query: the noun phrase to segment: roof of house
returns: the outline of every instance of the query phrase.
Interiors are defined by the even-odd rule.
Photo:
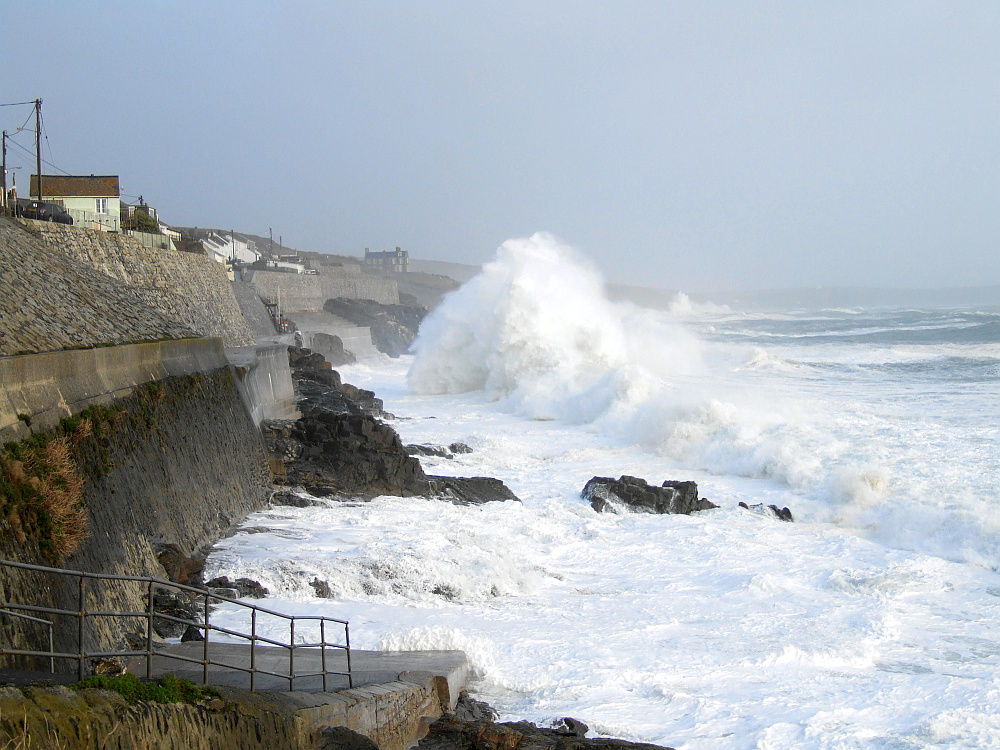
[[[87,176],[42,175],[42,187],[43,197],[120,197],[119,176],[115,175],[101,176],[91,175]],[[37,195],[37,175],[32,174],[30,178],[30,195]]]

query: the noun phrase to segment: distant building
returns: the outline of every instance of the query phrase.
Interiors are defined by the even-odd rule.
[[[403,251],[398,245],[394,252],[390,251],[377,251],[373,252],[366,248],[365,249],[364,265],[369,269],[403,273],[408,272],[408,261],[409,263],[408,251]]]
[[[73,217],[76,226],[80,226],[116,232],[120,231],[120,212],[121,208],[119,179],[118,175],[86,176],[41,175],[42,200],[60,205]],[[38,193],[38,176],[33,174],[30,178],[30,197],[34,198]]]

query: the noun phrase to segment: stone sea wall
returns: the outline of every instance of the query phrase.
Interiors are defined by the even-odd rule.
[[[26,228],[26,224],[0,218],[0,356],[114,345],[197,336],[196,332],[162,311],[151,307],[124,286],[100,272],[56,249]]]
[[[244,318],[255,337],[272,337],[276,335],[276,329],[268,311],[253,288],[240,281],[233,281],[231,286]]]
[[[21,224],[47,248],[82,262],[118,282],[138,299],[202,336],[221,337],[226,346],[246,346],[254,343],[254,338],[241,312],[224,267],[207,256],[189,253],[144,247],[138,240],[128,236],[39,221],[23,220]]]
[[[368,299],[387,304],[399,304],[398,288],[394,280],[362,272],[351,266],[324,269],[322,275],[304,275],[264,271],[255,271],[250,274],[248,283],[259,291],[262,295],[277,299],[279,291],[282,311],[322,311],[326,300],[335,298]]]

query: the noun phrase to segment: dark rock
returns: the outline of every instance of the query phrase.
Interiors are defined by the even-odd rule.
[[[271,504],[276,506],[299,507],[305,507],[322,506],[322,503],[312,498],[299,495],[291,492],[280,491],[274,493],[271,497]]]
[[[409,444],[404,447],[408,455],[415,456],[434,456],[444,458],[453,458],[453,452],[443,446],[427,444]]]
[[[240,598],[254,598],[259,599],[264,598],[270,594],[269,590],[258,582],[248,578],[240,578],[235,581],[231,581],[227,576],[222,576],[213,579],[205,584],[209,588],[217,588],[232,589],[236,591]]]
[[[594,477],[588,481],[581,493],[582,497],[590,502],[593,508],[599,512],[616,512],[620,509],[638,512],[665,514],[685,514],[719,507],[705,499],[699,499],[697,484],[692,482],[665,481],[661,487],[652,486],[640,478],[623,475],[618,480],[608,477]]]
[[[162,638],[174,638],[182,636],[190,625],[204,621],[204,613],[200,600],[185,592],[156,589],[153,594],[153,609],[155,613],[177,618],[180,622],[162,617],[153,616],[153,631]]]
[[[749,505],[744,502],[739,502],[739,507],[763,514],[769,515],[779,520],[786,522],[793,522],[793,517],[789,507],[780,508],[772,503],[766,507],[762,504]]]
[[[396,431],[381,420],[387,417],[374,393],[340,381],[337,372],[320,367],[321,357],[307,349],[289,347],[289,360],[293,368],[293,382],[301,398],[298,404],[302,417],[294,422],[271,421],[263,424],[261,430],[271,461],[281,462],[285,482],[302,487],[313,496],[338,497],[347,499],[368,498],[383,495],[439,497],[462,505],[517,498],[500,480],[489,478],[428,477],[411,452],[447,456],[472,450],[462,443],[454,443],[447,449],[441,446],[403,446]],[[277,493],[274,502],[298,505],[300,501],[289,493]]]
[[[319,750],[379,750],[379,746],[372,740],[367,737],[345,727],[331,727],[323,730],[319,733],[320,739]]]
[[[324,310],[358,325],[370,327],[373,342],[377,349],[395,358],[408,351],[417,334],[420,323],[428,311],[424,306],[388,305],[369,300],[338,298],[325,301]]]
[[[589,739],[567,731],[566,719],[557,729],[542,728],[525,721],[499,724],[487,719],[467,721],[460,720],[456,714],[448,714],[431,724],[427,735],[418,744],[419,750],[598,750],[671,750],[654,745],[607,738],[595,738]],[[586,726],[573,720],[576,728]]]
[[[461,722],[490,722],[494,721],[498,718],[498,714],[488,703],[471,698],[466,691],[462,691],[460,694],[452,715]]]
[[[201,630],[193,626],[188,626],[187,628],[181,637],[181,642],[203,641],[205,640]]]
[[[190,585],[198,585],[201,581],[204,561],[196,558],[186,556],[177,544],[164,544],[157,550],[157,559],[163,567],[169,580],[178,583]]]
[[[332,592],[329,583],[321,580],[317,577],[309,584],[314,590],[317,597],[322,598],[331,598]]]
[[[311,346],[313,350],[322,354],[327,361],[334,367],[355,362],[356,358],[352,353],[345,350],[342,341],[339,336],[317,332],[312,334],[311,339]]]
[[[570,736],[581,737],[585,737],[590,727],[581,721],[570,717],[564,717],[552,727],[556,732]]]
[[[521,501],[501,480],[487,477],[469,477],[465,478],[434,476],[430,476],[431,493],[436,497],[447,500],[458,505],[476,505],[488,502],[501,502],[509,500]]]

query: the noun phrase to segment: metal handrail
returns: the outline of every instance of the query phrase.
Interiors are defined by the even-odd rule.
[[[54,639],[54,623],[49,620],[42,619],[4,608],[0,610],[1,614],[33,622],[47,626],[48,632],[49,651],[53,654],[50,658],[50,672],[55,674]]]
[[[53,672],[55,658],[76,660],[79,680],[84,680],[86,660],[93,658],[126,657],[146,657],[146,678],[152,678],[152,658],[156,656],[202,665],[203,684],[209,684],[209,666],[214,666],[249,673],[251,691],[255,691],[257,673],[289,680],[289,691],[294,690],[295,679],[322,676],[323,691],[327,690],[328,675],[347,676],[349,688],[354,686],[351,662],[349,621],[317,615],[291,615],[211,592],[207,588],[190,586],[153,577],[92,573],[0,560],[0,569],[13,568],[77,578],[79,582],[78,608],[74,610],[17,603],[0,596],[0,613],[49,625],[49,650],[12,649],[0,644],[0,656],[8,655],[48,657]],[[146,648],[112,652],[102,651],[87,652],[84,648],[85,624],[88,617],[139,618],[146,620]],[[145,611],[86,610],[86,583],[88,579],[146,583],[147,606]],[[153,619],[166,620],[195,627],[204,631],[203,652],[200,659],[155,649]],[[188,592],[204,599],[204,618],[197,621],[157,612],[154,607],[154,588]],[[213,660],[209,656],[210,631],[250,641],[250,667],[245,667]],[[77,619],[77,653],[55,652],[53,635],[54,623],[21,612],[29,612],[71,616]],[[251,632],[247,633],[210,624],[210,606],[213,601],[236,605],[250,610]],[[287,649],[289,653],[289,668],[287,674],[257,668],[257,642]],[[257,634],[257,613],[288,620],[289,638],[287,643]],[[295,674],[295,649],[320,648],[321,672]],[[319,622],[320,641],[295,644],[295,624],[296,620]],[[326,648],[344,650],[348,671],[327,670]],[[327,642],[327,622],[343,627],[344,643]]]

